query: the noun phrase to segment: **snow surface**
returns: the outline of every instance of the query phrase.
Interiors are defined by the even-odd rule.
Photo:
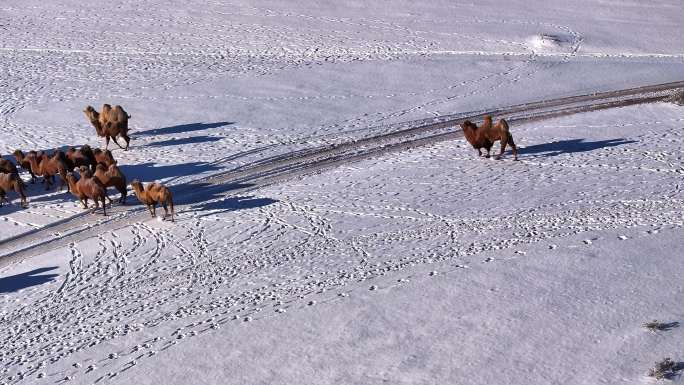
[[[0,260],[0,383],[281,384],[543,384],[647,383],[646,370],[663,357],[684,362],[684,328],[650,333],[640,326],[646,321],[683,322],[681,268],[683,243],[684,108],[658,102],[512,126],[521,162],[482,160],[462,138],[351,163],[242,194],[228,191],[180,206],[176,224],[149,219],[121,227],[107,228],[90,238],[10,263]],[[684,71],[683,10],[679,1],[629,2],[600,1],[368,2],[177,1],[113,2],[9,0],[0,5],[0,126],[0,153],[87,144],[103,145],[81,111],[86,105],[121,104],[132,116],[132,148],[113,151],[128,179],[159,180],[179,189],[203,177],[309,148],[359,139],[380,125],[558,97],[682,80]],[[30,185],[28,210],[14,204],[0,208],[1,240],[40,228],[83,212],[70,195]]]

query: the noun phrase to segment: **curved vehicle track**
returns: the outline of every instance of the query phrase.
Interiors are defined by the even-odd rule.
[[[666,101],[670,100],[684,88],[683,81],[598,93],[594,93],[527,103],[485,111],[476,111],[369,128],[369,135],[360,139],[331,145],[308,148],[260,160],[252,164],[223,172],[174,188],[178,212],[192,211],[193,205],[218,194],[229,196],[245,193],[277,182],[318,172],[342,164],[360,160],[390,152],[401,151],[459,137],[463,134],[452,128],[464,120],[477,120],[488,114],[506,118],[515,123],[534,121],[572,114],[631,105]],[[107,230],[113,230],[144,220],[149,213],[142,207],[117,206],[112,208],[107,218],[82,213],[29,232],[1,241],[0,268],[48,250],[68,245],[100,234]]]

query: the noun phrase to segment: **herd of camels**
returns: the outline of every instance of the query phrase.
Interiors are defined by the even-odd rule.
[[[9,202],[6,196],[8,192],[14,191],[20,196],[22,207],[27,207],[27,201],[25,184],[18,172],[17,165],[30,174],[31,183],[35,183],[36,177],[42,177],[46,190],[50,189],[58,175],[60,182],[60,190],[66,185],[67,191],[77,197],[85,209],[89,209],[87,200],[92,199],[95,203],[92,213],[99,209],[101,202],[103,214],[106,215],[106,200],[112,202],[107,193],[107,188],[114,187],[120,194],[119,203],[125,204],[127,195],[127,178],[122,172],[108,147],[111,138],[122,150],[128,150],[130,142],[128,134],[128,121],[131,117],[121,106],[104,104],[99,114],[92,106],[87,106],[83,112],[94,127],[98,136],[105,138],[105,149],[93,148],[87,145],[78,148],[72,147],[65,151],[57,149],[50,154],[42,151],[29,151],[25,153],[20,150],[14,152],[15,164],[8,160],[0,157],[0,206],[5,202]],[[483,156],[481,149],[485,148],[488,159],[494,142],[500,141],[500,152],[495,159],[501,159],[507,145],[511,146],[515,161],[517,159],[517,149],[506,121],[502,119],[493,124],[491,116],[485,116],[483,123],[480,127],[468,120],[460,124],[466,139],[478,152],[478,156]],[[152,217],[156,217],[156,207],[159,203],[164,209],[163,221],[170,215],[172,222],[175,214],[172,194],[168,187],[156,182],[149,183],[145,186],[135,178],[129,185],[140,202],[146,205]],[[117,140],[120,136],[125,142],[125,147],[121,146]]]

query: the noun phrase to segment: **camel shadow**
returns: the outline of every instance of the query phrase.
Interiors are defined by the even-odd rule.
[[[597,149],[613,147],[637,142],[638,141],[619,138],[621,139],[612,139],[589,142],[582,139],[573,139],[557,141],[541,144],[524,147],[520,151],[521,154],[541,154],[541,156],[548,157],[566,154],[592,151]]]
[[[179,164],[161,165],[151,162],[137,164],[119,165],[119,167],[128,180],[138,179],[142,181],[149,181],[160,180],[168,178],[176,178],[203,173],[209,171],[215,171],[221,168],[217,165],[205,162],[191,162]],[[165,183],[169,183],[168,179]]]
[[[248,196],[242,196],[232,197],[196,205],[191,207],[190,211],[199,211],[201,212],[212,211],[200,216],[201,217],[235,211],[240,210],[256,208],[267,206],[279,201],[269,198],[258,198],[250,195]]]
[[[179,145],[194,144],[198,143],[213,142],[219,141],[223,139],[223,137],[219,137],[202,135],[203,136],[195,136],[186,138],[182,138],[172,139],[150,143],[145,146],[152,147],[158,147]]]
[[[38,275],[40,274],[58,268],[55,266],[53,267],[41,268],[11,276],[0,278],[0,293],[7,293],[16,292],[22,289],[54,281],[58,274],[54,274]]]
[[[176,134],[215,128],[231,125],[235,124],[235,122],[225,122],[205,123],[196,123],[184,124],[166,127],[143,131],[137,132],[135,136],[150,136],[159,135]]]

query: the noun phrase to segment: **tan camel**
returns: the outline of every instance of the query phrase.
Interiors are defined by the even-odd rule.
[[[43,176],[47,191],[49,189],[54,180],[55,175],[59,175],[61,179],[59,189],[61,190],[66,182],[67,166],[64,153],[60,151],[56,151],[52,157],[48,157],[46,153],[42,154],[40,162],[38,162],[37,157],[28,157],[31,167],[33,173],[38,176]],[[69,188],[67,183],[67,192]]]
[[[93,150],[94,157],[97,164],[102,164],[106,167],[108,167],[112,165],[113,164],[117,164],[117,163],[112,154],[110,150],[102,150],[98,148],[97,148]]]
[[[107,149],[110,138],[122,149],[127,150],[131,139],[128,135],[128,120],[132,117],[125,112],[121,106],[117,105],[112,108],[109,104],[104,104],[102,108],[102,112],[98,113],[92,106],[87,106],[84,111],[86,116],[94,127],[98,135],[105,138],[105,149]],[[117,140],[117,136],[121,136],[125,140],[126,144],[125,148],[120,145]]]
[[[86,166],[91,168],[91,171],[95,172],[94,171],[96,164],[95,157],[92,150],[88,145],[84,145],[79,149],[72,147],[67,150],[65,155],[66,155],[68,170],[72,172],[75,168],[79,168],[82,166]]]
[[[36,151],[29,151],[25,156],[21,150],[15,150],[13,154],[16,160],[18,165],[20,165],[22,169],[28,171],[31,176],[31,183],[35,183],[35,174],[33,173],[29,159],[32,158],[36,158],[39,163],[41,159]]]
[[[25,187],[24,183],[17,173],[0,173],[0,207],[5,202],[10,203],[10,201],[6,198],[6,194],[10,191],[14,191],[20,196],[21,200],[21,207],[28,207],[25,191]]]
[[[503,118],[493,125],[491,116],[485,115],[483,125],[478,128],[477,125],[467,120],[460,125],[468,142],[478,151],[479,156],[482,156],[481,148],[485,148],[487,152],[486,157],[489,158],[491,148],[496,141],[500,141],[501,147],[500,153],[496,157],[497,160],[501,159],[507,144],[511,145],[514,156],[514,160],[518,160],[517,155],[517,148],[510,133],[508,124]]]
[[[108,198],[104,187],[94,178],[87,178],[82,176],[78,181],[71,171],[70,172],[66,174],[66,180],[69,185],[71,193],[78,198],[83,205],[84,209],[88,209],[87,203],[88,199],[93,199],[95,203],[95,206],[92,211],[93,214],[99,207],[99,200],[102,204],[103,213],[106,217],[106,209],[105,198]]]
[[[131,182],[131,186],[136,196],[141,203],[145,204],[153,217],[156,217],[156,204],[160,202],[165,212],[163,220],[168,216],[167,206],[169,206],[171,214],[171,221],[174,222],[174,205],[171,191],[166,187],[158,183],[149,183],[145,188],[142,183],[136,179]]]
[[[98,164],[94,175],[102,184],[105,188],[110,187],[115,187],[121,195],[119,201],[119,203],[125,204],[127,195],[127,189],[126,178],[116,164],[112,164],[107,169],[103,164]]]

